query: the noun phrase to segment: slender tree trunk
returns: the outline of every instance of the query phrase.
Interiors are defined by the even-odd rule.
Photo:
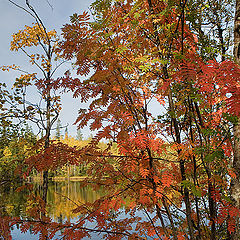
[[[49,147],[50,135],[51,126],[50,117],[50,110],[51,112],[50,105],[51,104],[50,89],[47,94],[47,98],[46,101],[47,105],[46,110],[47,110],[46,115],[47,124],[46,125],[45,145],[45,149]],[[47,203],[47,199],[48,181],[48,170],[45,170],[43,173],[43,196],[42,196],[45,203]]]
[[[51,101],[50,90],[48,90],[46,98],[46,126],[45,143],[44,148],[46,149],[48,148],[50,143],[51,125]],[[48,170],[44,170],[43,173],[43,179],[42,194],[42,198],[46,206],[47,202],[48,182]],[[48,233],[47,235],[43,234],[42,239],[46,240],[50,239],[48,237]],[[50,73],[51,72],[48,72],[48,76],[50,76]],[[50,77],[49,78],[49,84],[50,82]],[[44,215],[45,217],[45,214]]]
[[[240,208],[240,118],[238,118],[237,122],[234,127],[234,152],[233,167],[235,170],[236,175],[236,179],[233,179],[231,185],[231,192],[234,203],[236,207]],[[236,0],[236,9],[234,27],[234,56],[236,61],[240,66],[240,0]],[[236,227],[235,232],[231,235],[231,239],[235,240],[239,240],[240,238],[239,215],[236,221]]]
[[[193,220],[191,216],[192,211],[191,206],[188,189],[184,186],[183,193],[183,197],[186,208],[186,212],[187,222],[189,230],[189,236],[191,240],[195,240],[193,225]],[[174,115],[171,118],[175,132],[176,142],[181,145],[181,139],[179,126],[177,120]],[[169,109],[172,115],[175,113],[174,102],[171,89],[169,89],[168,99],[169,103]],[[154,32],[157,48],[159,49],[160,40],[158,34],[158,26],[153,22],[152,21]],[[186,180],[185,167],[184,159],[180,159],[180,169],[182,180]],[[154,16],[154,10],[152,0],[148,0],[148,4],[150,13]],[[168,71],[166,66],[163,66],[163,75],[165,79],[168,79]],[[181,17],[182,17],[182,29],[184,29],[184,11],[185,4],[181,2],[182,6],[182,9],[183,13]],[[183,50],[183,40],[182,42],[182,52]],[[182,32],[182,41],[183,39],[183,33],[184,30]],[[160,59],[161,59],[162,55],[159,55]],[[178,152],[179,157],[181,152]]]

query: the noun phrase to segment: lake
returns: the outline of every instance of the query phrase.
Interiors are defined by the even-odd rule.
[[[47,197],[47,215],[53,219],[57,222],[62,222],[67,220],[71,222],[75,222],[80,216],[77,214],[72,213],[72,211],[79,203],[92,202],[99,198],[104,194],[103,189],[94,192],[90,186],[85,186],[83,187],[81,182],[75,181],[62,181],[60,182],[50,182],[49,185]],[[0,193],[0,214],[3,215],[15,217],[19,216],[24,218],[26,210],[28,203],[28,199],[29,191],[16,192],[15,188],[10,188]],[[21,233],[20,229],[18,227],[14,227],[11,232],[13,240],[37,240],[39,236],[33,234],[29,231],[25,233]],[[38,183],[34,183],[33,191],[37,192],[40,186]],[[92,239],[102,239],[98,234],[92,234]]]
[[[82,203],[93,202],[106,194],[106,192],[103,188],[95,192],[90,186],[83,186],[82,182],[74,181],[60,181],[58,182],[50,182],[49,185],[47,197],[47,215],[56,222],[61,223],[68,221],[72,223],[76,223],[82,215],[73,213],[72,210]],[[0,192],[0,215],[5,216],[26,218],[26,211],[29,205],[29,201],[28,197],[30,193],[31,194],[37,193],[40,187],[40,183],[34,183],[33,191],[29,193],[29,190],[25,190],[20,192],[16,192],[16,188],[11,188],[4,191]],[[14,226],[11,230],[12,240],[38,240],[40,235],[34,235],[31,229],[25,233],[22,233],[19,228],[19,226]],[[154,218],[154,213],[149,213],[148,216],[143,212],[145,211],[136,210],[136,216],[140,217],[142,221],[149,221],[148,217]],[[119,220],[129,219],[131,216],[125,212],[124,205],[120,210],[119,215],[115,218]],[[96,233],[91,233],[91,239],[96,240],[102,239],[102,234]],[[96,227],[95,223],[87,221],[85,227],[93,229]],[[133,232],[136,226],[136,222],[131,224]],[[144,233],[145,239],[152,239],[152,237],[148,237]],[[60,234],[56,234],[56,239],[63,239],[58,237]],[[84,240],[90,239],[89,237],[85,237]],[[127,238],[122,237],[123,240]],[[160,225],[160,222],[156,223]]]

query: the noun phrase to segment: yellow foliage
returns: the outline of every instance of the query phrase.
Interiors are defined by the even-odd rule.
[[[45,51],[49,51],[46,49],[50,49],[49,46],[51,46],[51,52],[55,52],[56,48],[58,45],[58,41],[57,34],[55,30],[52,30],[47,32],[45,28],[44,27],[37,24],[33,24],[32,26],[25,26],[25,28],[12,35],[12,40],[10,46],[10,50],[13,51],[19,51],[20,48],[27,56],[28,56],[30,60],[29,60],[32,65],[36,65],[40,68],[45,71],[50,71],[52,66],[51,61],[49,61],[49,57],[48,54],[38,54],[40,53],[32,54],[28,54],[25,48],[30,47],[34,47],[41,46],[44,50]],[[9,71],[10,68],[15,69],[12,67],[7,67],[3,66],[2,70],[6,71],[5,70]]]
[[[43,27],[38,25],[39,24],[33,24],[33,26],[25,26],[25,29],[21,30],[20,30],[16,33],[12,35],[12,39],[14,40],[11,41],[10,50],[13,51],[17,51],[22,48],[36,46],[38,45],[41,40],[44,44],[45,44],[52,40],[56,38],[56,31],[54,30],[47,32],[46,33]]]
[[[12,155],[12,154],[9,148],[7,147],[6,146],[3,153],[5,157],[8,157]]]
[[[18,70],[20,67],[15,65],[14,63],[13,65],[9,65],[5,66],[6,65],[0,66],[0,69],[3,71],[9,71],[10,69],[14,70]]]

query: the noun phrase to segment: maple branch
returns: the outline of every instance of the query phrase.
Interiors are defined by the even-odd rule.
[[[152,186],[150,186],[145,183],[144,184],[144,180],[147,180],[143,178],[141,180],[140,178],[137,182],[135,179],[130,178],[124,174],[121,170],[117,168],[120,173],[127,179],[131,182],[135,182],[136,184],[141,182],[143,181],[143,183],[141,183],[142,185],[147,187],[151,189],[152,189]],[[186,212],[182,211],[181,208],[179,208],[167,197],[168,196],[159,191],[155,188],[154,191],[160,194],[170,202],[171,202],[172,205],[179,211],[185,214],[186,216]],[[133,191],[137,191],[135,189],[131,188]]]
[[[151,223],[155,231],[155,232],[159,239],[164,239],[162,238],[161,238],[158,232],[158,230],[157,230],[155,225],[147,210],[144,208],[144,211]]]

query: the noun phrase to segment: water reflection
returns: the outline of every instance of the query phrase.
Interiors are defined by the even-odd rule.
[[[103,195],[103,190],[94,191],[90,186],[83,186],[81,182],[73,181],[68,181],[66,182],[50,182],[49,185],[47,199],[47,215],[56,221],[60,222],[66,219],[70,221],[77,218],[78,214],[72,213],[72,210],[82,203],[93,202],[101,196]],[[16,192],[16,186],[9,189],[2,190],[0,193],[0,215],[5,216],[18,217],[16,216],[25,217],[26,208],[28,203],[28,196],[34,192],[37,193],[40,186],[38,183],[34,183],[33,192],[29,192],[28,190],[24,190],[20,192]]]
[[[23,217],[24,215],[24,211],[26,207],[27,197],[29,193],[28,191],[24,190],[21,192],[17,192],[16,189],[18,187],[14,186],[13,187],[1,188],[0,195],[0,215],[3,216],[7,216],[16,217],[20,216]]]
[[[93,202],[98,199],[102,196],[106,194],[105,189],[103,188],[95,192],[89,185],[85,186],[80,182],[75,182],[67,181],[65,182],[50,182],[49,185],[47,199],[47,215],[52,219],[57,222],[64,222],[67,220],[70,222],[76,222],[80,216],[79,214],[75,214],[71,211],[78,206],[87,202]],[[23,218],[27,217],[26,215],[26,211],[29,205],[29,201],[28,199],[29,195],[38,193],[42,184],[34,183],[33,190],[31,191],[26,190],[19,192],[16,191],[16,188],[11,188],[4,191],[0,192],[0,216],[22,217]],[[35,240],[40,239],[40,233],[35,235],[31,228],[27,232],[23,232],[19,229],[20,225],[15,225],[11,230],[12,240]],[[103,234],[94,232],[91,235],[91,239],[96,240],[102,239]],[[134,217],[129,215],[123,212],[118,216],[119,221],[122,218],[128,218]],[[142,218],[142,220],[147,221],[148,219],[138,210],[136,215]],[[95,227],[95,223],[90,221],[86,223],[86,227],[93,228]],[[54,239],[59,239],[61,232],[60,230],[56,235]],[[133,224],[133,230],[136,226],[136,224]],[[84,237],[85,240],[89,239],[89,237]],[[128,204],[127,198],[125,203]]]
[[[81,182],[74,182],[55,182],[49,185],[47,202],[48,203],[48,207],[47,211],[49,216],[53,219],[60,222],[64,219],[71,221],[71,219],[76,218],[78,214],[71,213],[73,209],[82,204],[88,202],[93,202],[104,194],[102,190],[97,191],[93,191],[90,186],[84,186],[83,188]]]

